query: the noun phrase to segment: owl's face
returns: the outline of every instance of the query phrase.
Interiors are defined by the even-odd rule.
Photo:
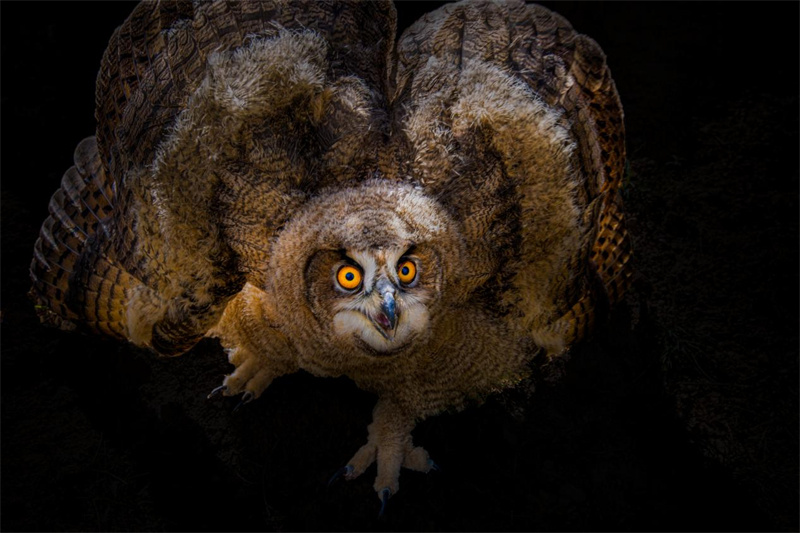
[[[411,213],[396,212],[397,206],[372,205],[359,208],[336,209],[331,205],[323,227],[329,230],[311,255],[304,275],[308,304],[315,317],[330,334],[334,343],[373,356],[397,354],[424,340],[430,328],[431,311],[441,299],[443,272],[439,247],[435,234],[418,230],[403,216]]]
[[[287,316],[286,326],[296,340],[313,335],[318,347],[327,340],[334,352],[375,357],[400,356],[427,341],[457,276],[454,270],[461,257],[461,244],[444,210],[434,201],[413,188],[399,184],[376,181],[318,198],[285,229],[277,244],[271,269],[276,301],[292,303],[293,316]]]
[[[325,320],[329,320],[333,334],[339,343],[349,344],[371,355],[387,355],[399,352],[424,338],[429,327],[430,315],[429,307],[437,298],[438,282],[436,272],[440,270],[435,258],[425,253],[424,246],[404,243],[398,245],[357,249],[344,249],[317,254],[317,261],[312,261],[309,283],[315,297],[312,306]]]

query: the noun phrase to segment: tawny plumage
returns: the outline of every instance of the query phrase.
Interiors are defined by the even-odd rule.
[[[275,378],[302,368],[318,376],[347,376],[379,397],[366,442],[342,472],[352,479],[377,460],[376,489],[384,499],[398,490],[401,466],[427,472],[432,464],[424,450],[411,444],[415,422],[518,383],[537,350],[555,359],[590,331],[599,308],[620,298],[630,277],[630,248],[620,194],[625,158],[622,108],[602,51],[594,41],[575,32],[566,20],[538,5],[478,1],[449,4],[417,21],[395,42],[396,13],[388,2],[161,2],[140,4],[111,38],[97,79],[96,136],[83,141],[51,204],[33,253],[31,293],[43,321],[66,329],[80,328],[130,341],[165,355],[183,354],[205,335],[219,338],[235,368],[218,391],[256,399]]]

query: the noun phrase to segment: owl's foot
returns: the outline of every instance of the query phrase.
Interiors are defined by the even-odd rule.
[[[254,398],[253,394],[249,392],[245,392],[243,395],[241,400],[233,410],[233,413],[235,413],[242,407],[247,404],[251,402]],[[222,385],[212,390],[212,392],[206,398],[210,399],[220,394],[224,394],[227,389],[227,385]]]
[[[226,350],[230,362],[236,366],[234,372],[224,378],[222,385],[216,388],[208,395],[209,399],[217,395],[232,396],[243,394],[241,401],[234,409],[234,413],[245,405],[258,398],[276,377],[287,373],[290,369],[276,361],[269,360],[264,356],[253,352],[245,348],[238,347]]]
[[[377,476],[373,485],[381,502],[380,516],[384,514],[387,500],[399,490],[399,480],[401,467],[425,473],[440,469],[430,458],[428,453],[424,448],[413,445],[411,434],[413,423],[386,404],[379,403],[373,414],[374,421],[368,428],[368,441],[355,453],[346,466],[337,471],[329,481],[329,485],[341,478],[351,480],[360,476],[373,462],[377,463]]]
[[[441,470],[436,463],[430,459],[425,448],[412,446],[410,434],[400,450],[391,445],[381,446],[373,440],[372,431],[368,442],[358,450],[348,464],[337,471],[328,482],[329,487],[339,479],[352,480],[361,475],[372,463],[377,461],[378,467],[378,475],[373,486],[381,502],[379,517],[384,516],[387,500],[399,490],[399,484],[400,468],[406,468],[424,473]]]

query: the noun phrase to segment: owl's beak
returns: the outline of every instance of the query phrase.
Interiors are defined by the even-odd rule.
[[[381,297],[381,307],[376,316],[372,317],[373,322],[380,333],[388,340],[393,340],[398,320],[398,315],[396,311],[396,307],[395,296],[396,290],[393,284],[387,278],[380,278],[376,284],[376,289],[379,293]]]

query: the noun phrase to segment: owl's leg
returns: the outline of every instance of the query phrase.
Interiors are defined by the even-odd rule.
[[[438,468],[429,457],[428,453],[424,448],[413,445],[411,434],[415,424],[414,419],[392,403],[381,398],[373,411],[373,421],[368,427],[368,440],[356,453],[344,468],[337,472],[331,482],[341,475],[348,480],[354,479],[363,473],[373,462],[377,462],[377,476],[373,486],[382,502],[381,515],[387,499],[399,490],[399,479],[401,467],[425,473]]]

